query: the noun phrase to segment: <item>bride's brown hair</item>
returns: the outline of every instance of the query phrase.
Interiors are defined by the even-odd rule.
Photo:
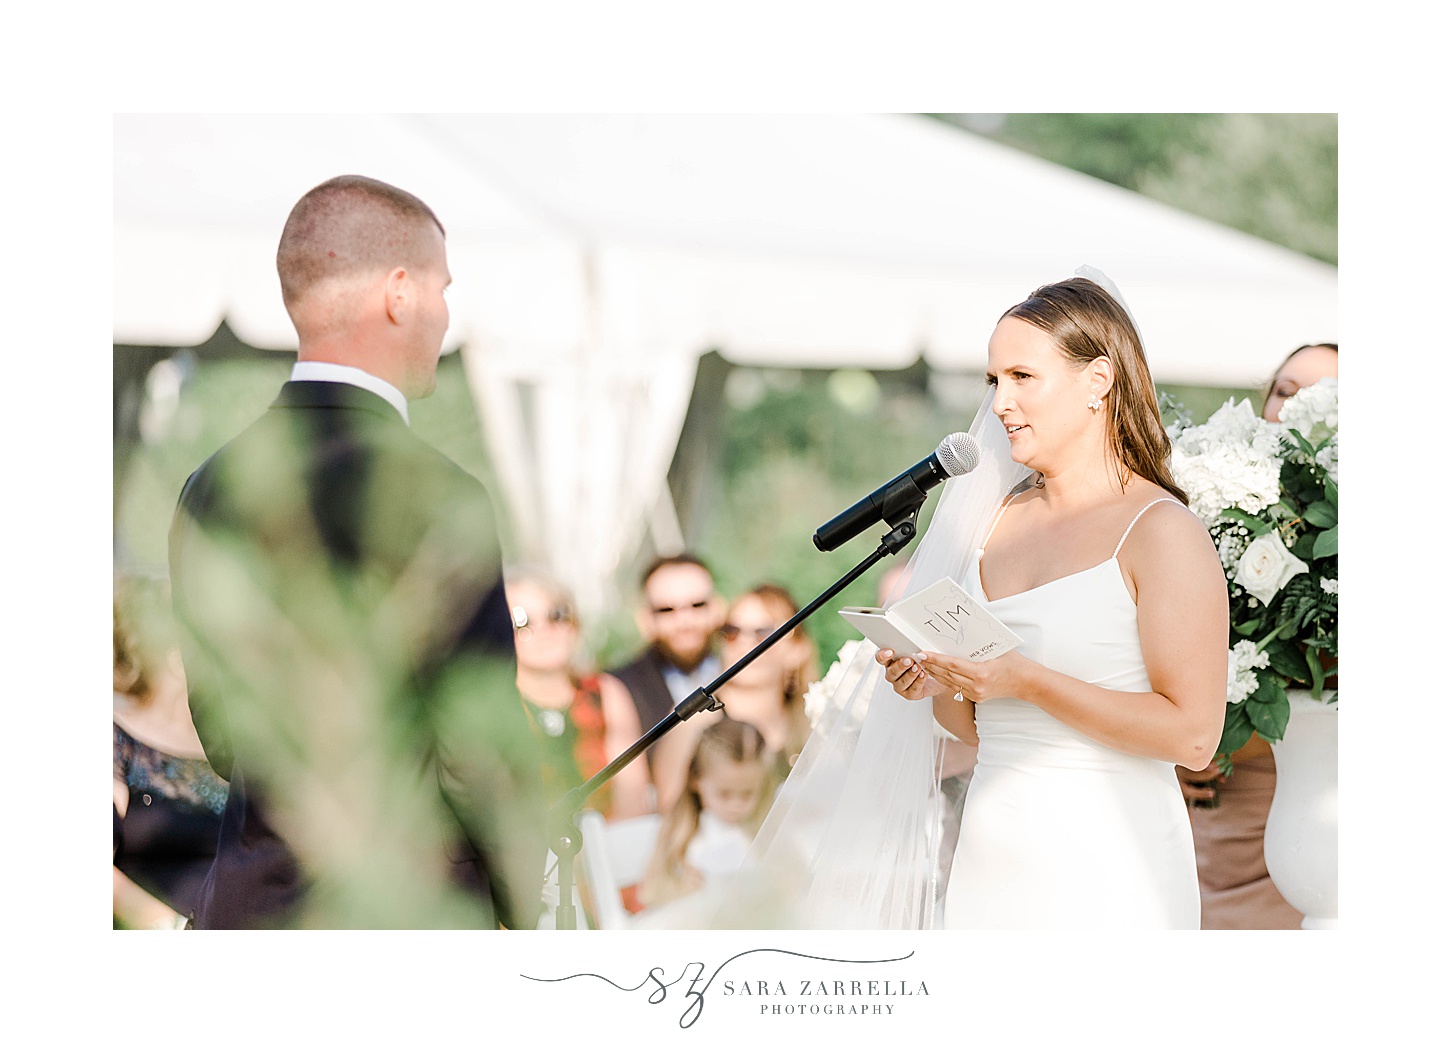
[[[1125,472],[1120,478],[1125,485],[1131,472],[1165,489],[1187,505],[1188,497],[1174,481],[1169,466],[1171,446],[1159,412],[1157,394],[1134,322],[1122,306],[1103,288],[1089,279],[1074,278],[1040,287],[1024,301],[1007,310],[1001,318],[1018,318],[1047,333],[1070,364],[1079,370],[1100,356],[1108,359],[1113,367],[1114,383],[1104,400],[1109,411],[1107,432],[1110,451]]]

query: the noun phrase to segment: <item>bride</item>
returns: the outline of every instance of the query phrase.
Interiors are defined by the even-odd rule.
[[[933,795],[945,732],[979,748],[944,901],[946,927],[1199,928],[1199,900],[1191,832],[1173,765],[1202,769],[1213,757],[1222,725],[1227,675],[1228,597],[1214,546],[1168,472],[1169,447],[1137,328],[1107,278],[1086,267],[1073,279],[1043,287],[1003,314],[988,344],[989,394],[972,427],[985,459],[973,473],[949,484],[912,563],[905,597],[946,574],[956,578],[1023,639],[1019,649],[979,664],[943,655],[898,656],[864,642],[847,674],[857,679],[849,692],[837,692],[763,825],[752,853],[755,867],[716,908],[715,927],[937,927],[936,845],[940,836]]]

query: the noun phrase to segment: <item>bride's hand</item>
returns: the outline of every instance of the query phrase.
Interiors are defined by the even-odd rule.
[[[974,661],[936,653],[922,652],[918,657],[922,670],[934,685],[951,693],[961,693],[964,698],[975,703],[1020,695],[1022,690],[1019,668],[1030,661],[1016,651],[1010,651],[992,659]]]
[[[918,700],[937,695],[950,693],[926,674],[911,656],[897,657],[892,649],[879,649],[875,657],[876,661],[885,667],[886,678],[898,694],[909,700]]]

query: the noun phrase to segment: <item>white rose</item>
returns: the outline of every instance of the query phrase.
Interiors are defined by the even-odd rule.
[[[1290,553],[1275,530],[1257,538],[1246,547],[1240,558],[1235,579],[1245,590],[1265,604],[1269,604],[1280,590],[1296,575],[1310,571],[1308,565]]]

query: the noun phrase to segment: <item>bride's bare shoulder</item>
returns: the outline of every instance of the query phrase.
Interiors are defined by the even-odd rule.
[[[1207,553],[1217,560],[1217,553],[1207,530],[1201,520],[1177,496],[1157,485],[1143,480],[1130,490],[1124,512],[1130,520],[1125,532],[1121,556],[1152,558],[1167,555],[1171,558],[1183,554]]]

